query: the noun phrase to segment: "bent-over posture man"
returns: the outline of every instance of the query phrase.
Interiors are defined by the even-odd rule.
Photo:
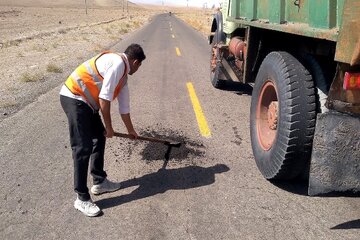
[[[127,74],[131,75],[137,71],[143,61],[146,57],[140,45],[136,44],[132,44],[122,53],[104,52],[83,63],[69,76],[60,92],[60,101],[68,120],[72,153],[74,164],[74,189],[77,194],[77,198],[74,203],[74,207],[83,213],[88,216],[97,216],[101,211],[99,207],[92,202],[87,185],[87,178],[89,163],[90,159],[90,172],[93,178],[93,185],[90,191],[96,195],[108,192],[112,192],[120,189],[120,184],[111,181],[107,179],[107,175],[104,169],[104,155],[106,138],[111,138],[114,134],[110,112],[110,105],[111,101],[117,98],[121,117],[126,127],[129,134],[135,138],[139,137],[134,129],[130,116],[129,99],[129,93],[127,81]],[[105,127],[98,112],[101,111]]]

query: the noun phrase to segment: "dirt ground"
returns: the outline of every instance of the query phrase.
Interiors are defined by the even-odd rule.
[[[87,9],[76,1],[62,0],[52,4],[42,0],[33,1],[27,0],[17,1],[16,5],[10,1],[4,0],[0,5],[0,60],[1,64],[0,73],[2,77],[0,83],[0,121],[16,112],[34,100],[40,95],[62,83],[76,66],[91,56],[110,47],[117,42],[149,21],[156,14],[171,11],[198,30],[206,34],[210,26],[211,12],[199,9],[170,9],[163,7],[138,6],[130,3],[123,6],[115,3],[110,0],[104,1],[98,0],[88,1]]]

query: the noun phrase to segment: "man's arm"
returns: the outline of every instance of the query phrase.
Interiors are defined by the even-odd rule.
[[[106,130],[105,136],[109,138],[113,137],[114,133],[113,126],[112,128],[112,123],[110,111],[110,105],[114,95],[115,90],[123,73],[125,69],[125,64],[119,56],[115,54],[103,54],[97,61],[97,68],[104,70],[103,74],[104,78],[102,82],[102,86],[99,95],[100,109],[102,113],[103,119],[105,126],[105,132]],[[110,62],[112,64],[109,66]]]
[[[129,101],[130,103],[129,93],[128,84],[126,83],[121,90],[117,98],[118,100],[119,112],[124,123],[127,129],[128,133],[134,137],[136,139],[138,136],[133,126],[130,115],[130,106]]]
[[[126,127],[129,134],[133,136],[134,140],[135,139],[139,136],[138,135],[134,129],[133,125],[131,120],[130,113],[126,113],[128,114],[121,114],[121,117]]]
[[[113,137],[114,133],[113,126],[112,128],[112,123],[110,111],[111,102],[100,98],[99,100],[100,104],[100,108],[103,118],[105,125],[105,135],[108,139],[109,138]]]

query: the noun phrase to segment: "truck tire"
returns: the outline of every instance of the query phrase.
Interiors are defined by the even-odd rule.
[[[316,116],[316,107],[315,88],[314,83],[310,74],[302,64],[294,57],[288,53],[284,52],[270,52],[263,61],[260,67],[256,78],[251,100],[250,129],[252,147],[255,160],[258,168],[266,179],[292,179],[298,176],[309,167],[312,143],[314,135]]]
[[[219,89],[221,89],[225,87],[226,81],[227,80],[223,80],[226,78],[224,72],[224,70],[221,63],[217,63],[217,64],[214,70],[210,69],[210,79],[212,84],[214,88]]]
[[[325,105],[325,104],[327,100],[329,88],[330,87],[326,80],[326,78],[323,70],[319,63],[314,56],[313,56],[309,54],[306,54],[302,56],[302,57],[304,65],[309,71],[311,73],[313,80],[315,84],[316,97],[317,109],[317,113],[324,113],[328,111],[328,109]]]
[[[218,89],[222,89],[225,85],[228,78],[226,71],[225,71],[221,62],[221,60],[226,61],[222,59],[221,53],[218,47],[216,42],[213,42],[211,45],[210,67],[210,80],[213,86],[214,87]]]

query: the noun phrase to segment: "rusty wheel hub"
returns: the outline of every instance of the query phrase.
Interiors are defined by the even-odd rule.
[[[271,80],[267,80],[262,87],[259,97],[257,106],[256,115],[256,121],[258,140],[262,148],[266,151],[270,150],[273,144],[276,137],[277,128],[278,120],[278,105],[277,92],[276,88],[274,84]]]
[[[267,112],[268,118],[268,123],[269,127],[271,130],[275,130],[277,129],[278,115],[278,102],[276,101],[272,101],[269,106],[268,113]]]

